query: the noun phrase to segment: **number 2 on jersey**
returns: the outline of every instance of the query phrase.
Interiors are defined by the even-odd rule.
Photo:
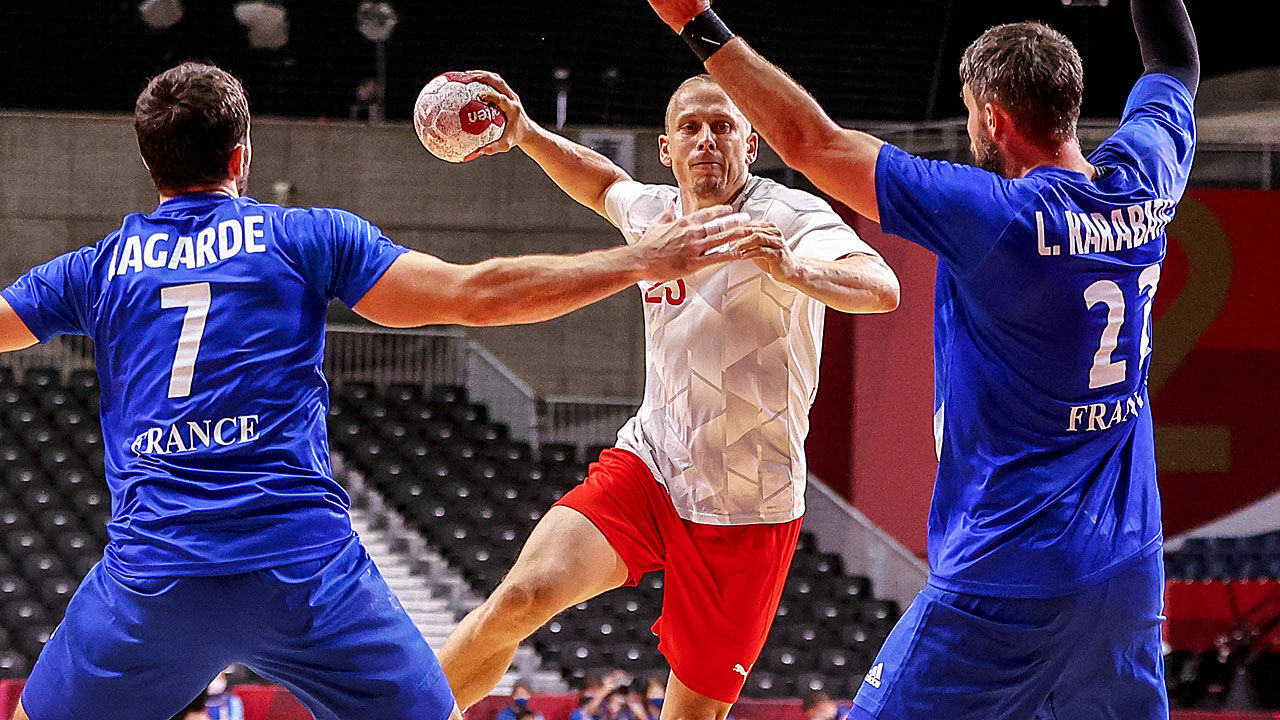
[[[194,368],[204,331],[211,302],[210,283],[204,282],[161,288],[161,305],[164,309],[185,307],[186,311],[180,333],[171,372],[168,393],[169,398],[188,397],[191,393]]]
[[[673,282],[655,284],[644,293],[644,299],[646,303],[660,304],[664,302],[673,305],[681,305],[687,297],[687,288],[683,279],[679,279]]]
[[[1103,330],[1089,373],[1089,389],[1104,387],[1124,381],[1127,373],[1127,360],[1112,361],[1112,355],[1118,346],[1120,333],[1124,325],[1126,301],[1124,293],[1119,284],[1111,280],[1097,280],[1084,290],[1084,297],[1087,307],[1092,308],[1099,304],[1105,305],[1107,312],[1107,323]],[[1151,353],[1151,327],[1152,307],[1160,276],[1161,265],[1155,264],[1144,269],[1138,279],[1138,291],[1141,299],[1146,301],[1143,307],[1143,324],[1139,345],[1139,365]]]

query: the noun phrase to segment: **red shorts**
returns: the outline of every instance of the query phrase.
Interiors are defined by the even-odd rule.
[[[769,633],[798,540],[802,519],[786,523],[725,526],[692,523],[678,516],[664,487],[655,480],[645,464],[632,453],[609,448],[591,465],[587,479],[556,503],[582,513],[599,529],[629,568],[628,585],[636,585],[645,573],[665,568],[663,608],[652,629],[659,639],[659,649],[682,684],[707,697],[726,703],[736,702]]]

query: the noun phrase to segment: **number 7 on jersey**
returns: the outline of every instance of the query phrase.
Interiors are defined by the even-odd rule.
[[[185,307],[186,311],[180,333],[171,372],[168,393],[169,398],[188,397],[191,393],[194,368],[211,304],[211,291],[209,282],[204,282],[161,288],[161,304],[164,309]]]

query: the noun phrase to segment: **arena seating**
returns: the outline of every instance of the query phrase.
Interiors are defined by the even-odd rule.
[[[463,575],[477,595],[487,595],[512,565],[527,535],[550,505],[585,476],[585,462],[573,444],[546,444],[536,456],[529,444],[511,439],[505,426],[491,420],[485,407],[469,400],[463,387],[395,385],[381,391],[369,384],[347,383],[334,392],[330,421],[331,445]],[[80,579],[101,556],[110,501],[103,479],[102,441],[97,414],[97,384],[93,371],[77,371],[64,380],[53,369],[27,369],[18,383],[11,372],[0,373],[0,456],[3,460],[3,482],[0,486],[0,677],[24,677],[60,617]],[[819,552],[811,534],[802,537],[767,648],[751,677],[746,694],[763,697],[793,696],[808,689],[825,689],[837,696],[852,693],[899,611],[894,603],[875,599],[868,578],[844,575],[839,555]],[[537,633],[534,644],[544,660],[558,667],[568,680],[602,668],[623,668],[638,676],[664,667],[650,628],[660,609],[663,577],[657,572],[645,577],[639,587],[620,589],[566,611]]]
[[[602,448],[588,448],[583,458],[572,444],[545,444],[537,451],[515,439],[459,386],[396,386],[380,390],[369,384],[348,383],[335,389],[330,420],[332,448],[439,551],[481,597],[493,589],[513,562],[528,533],[550,505],[584,476],[586,460]],[[84,574],[101,557],[110,502],[104,480],[96,375],[91,371],[74,371],[65,380],[54,369],[30,368],[18,379],[6,368],[0,368],[0,673],[0,678],[25,676]],[[1192,539],[1166,557],[1169,578],[1168,671],[1174,704],[1199,707],[1223,701],[1243,672],[1263,705],[1280,705],[1280,644],[1270,614],[1280,594],[1280,532],[1253,537]],[[748,682],[747,697],[794,697],[809,689],[824,689],[836,697],[852,695],[900,611],[894,602],[875,599],[869,579],[845,574],[839,555],[821,552],[807,532],[801,538],[772,634]],[[648,574],[638,587],[616,590],[562,613],[535,635],[534,644],[542,658],[570,680],[604,668],[620,667],[640,676],[663,668],[650,627],[660,608],[663,576]],[[1197,617],[1184,617],[1183,607],[1196,609]]]
[[[73,372],[66,383],[52,369],[34,368],[24,373],[20,384],[9,371],[0,372],[0,460],[3,477],[0,486],[0,677],[23,677],[60,618],[81,577],[100,559],[105,542],[110,502],[103,476],[102,440],[97,413],[98,396],[96,375],[91,371]]]
[[[346,383],[334,392],[330,420],[331,444],[405,519],[416,527],[467,580],[479,595],[488,595],[513,563],[527,535],[549,506],[584,477],[586,460],[596,457],[601,448],[589,448],[582,459],[572,444],[544,444],[536,456],[528,444],[510,438],[506,427],[491,420],[485,407],[468,400],[464,387],[438,385],[427,392],[416,386],[394,385],[381,392],[371,384]],[[839,555],[819,552],[812,535],[804,533],[798,549],[772,634],[748,684],[747,694],[762,697],[790,697],[810,689],[824,689],[837,696],[853,693],[900,611],[894,602],[874,599],[868,578],[845,575]],[[560,667],[567,680],[604,668],[621,668],[640,676],[664,667],[650,628],[659,611],[662,592],[662,573],[646,575],[638,587],[618,589],[564,612],[535,635],[535,646],[544,660]]]
[[[1249,579],[1280,579],[1280,531],[1250,537],[1236,538],[1227,537],[1186,539],[1179,551],[1166,554],[1166,572],[1168,577],[1189,580],[1214,580],[1223,581]]]

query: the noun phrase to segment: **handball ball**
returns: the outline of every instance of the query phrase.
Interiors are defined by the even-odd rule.
[[[428,151],[440,159],[455,163],[464,162],[474,151],[497,140],[502,136],[506,123],[506,116],[496,107],[480,99],[479,94],[493,89],[473,75],[461,72],[446,72],[432,79],[421,91],[416,101],[414,111],[414,125],[419,138]]]

